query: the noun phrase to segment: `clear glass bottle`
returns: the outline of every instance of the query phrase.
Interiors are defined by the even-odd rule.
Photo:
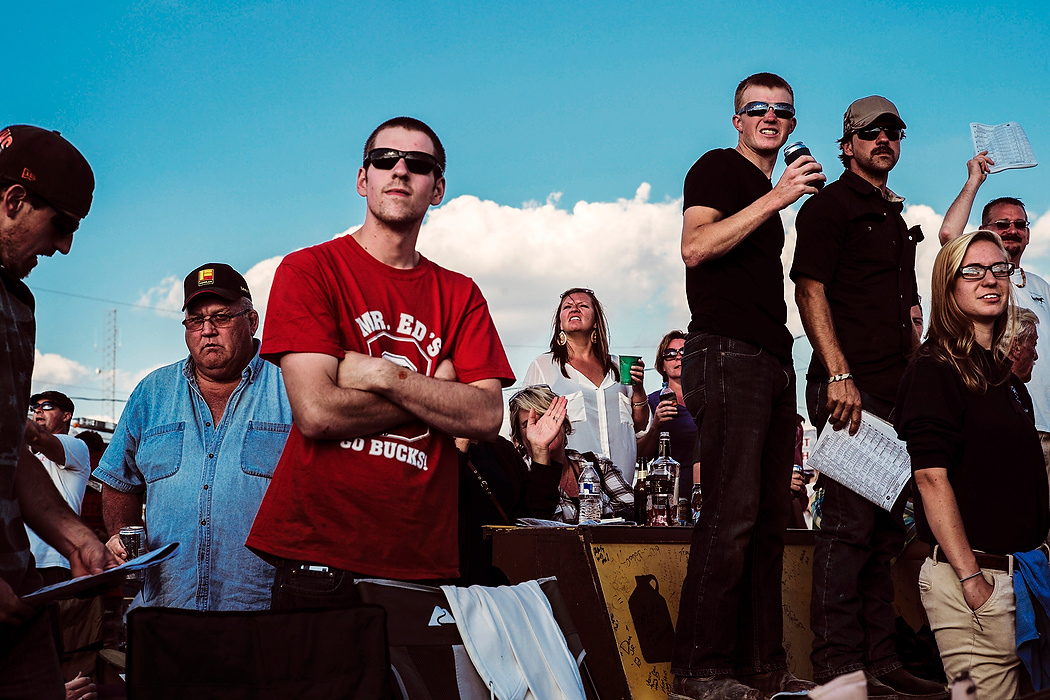
[[[669,524],[678,524],[677,512],[679,501],[679,463],[670,456],[670,434],[666,431],[661,431],[659,441],[658,457],[653,462],[652,467],[654,471],[659,467],[670,475],[670,497]]]
[[[580,460],[581,469],[578,482],[579,500],[578,523],[582,524],[586,521],[600,521],[602,516],[601,491],[601,482],[597,472],[591,462],[587,460]]]

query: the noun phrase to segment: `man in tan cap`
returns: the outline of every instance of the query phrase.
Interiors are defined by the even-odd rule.
[[[905,125],[894,105],[882,96],[869,96],[853,102],[845,113],[840,147],[845,173],[803,204],[796,219],[797,241],[791,276],[796,283],[795,298],[814,353],[807,374],[807,402],[811,421],[818,428],[859,430],[863,410],[887,420],[893,408],[898,386],[916,340],[911,315],[918,303],[914,269],[916,244],[924,238],[918,226],[909,229],[902,217],[903,199],[887,187],[888,175],[899,159]],[[932,698],[947,697],[944,686],[914,677],[902,668],[895,652],[895,618],[890,563],[903,549],[906,534],[899,509],[889,513],[822,473],[816,486],[824,488],[821,528],[816,533],[811,611],[814,679],[820,682],[860,669],[868,674],[868,697]]]

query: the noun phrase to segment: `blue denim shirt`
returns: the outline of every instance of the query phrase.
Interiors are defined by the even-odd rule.
[[[124,493],[146,493],[146,528],[150,551],[174,541],[182,544],[174,557],[146,572],[144,589],[132,604],[206,610],[268,610],[274,569],[243,546],[291,428],[292,416],[279,368],[256,355],[242,373],[242,380],[229,399],[220,423],[213,426],[211,412],[199,391],[189,359],[156,370],[142,380],[131,395],[112,440],[95,473],[102,482]]]

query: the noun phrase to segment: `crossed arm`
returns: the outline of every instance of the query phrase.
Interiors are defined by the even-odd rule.
[[[414,419],[418,419],[432,427],[455,436],[488,441],[496,438],[502,419],[502,399],[499,379],[485,379],[466,384],[458,382],[451,361],[445,360],[439,364],[434,377],[429,377],[383,359],[348,351],[343,359],[321,353],[288,353],[281,358],[280,363],[295,422],[305,437],[316,439],[350,439],[388,430]]]

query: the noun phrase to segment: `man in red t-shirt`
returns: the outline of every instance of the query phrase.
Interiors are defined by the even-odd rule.
[[[351,578],[363,575],[418,581],[443,581],[457,576],[458,555],[456,542],[458,469],[452,436],[494,440],[502,419],[501,386],[513,383],[513,375],[480,290],[469,278],[436,265],[416,252],[416,241],[427,209],[443,201],[445,152],[433,130],[418,120],[400,116],[379,126],[368,139],[357,179],[357,192],[367,200],[366,222],[355,233],[287,255],[278,269],[271,291],[261,353],[282,369],[294,417],[293,428],[246,545],[277,565],[272,608],[332,607],[355,599]]]

